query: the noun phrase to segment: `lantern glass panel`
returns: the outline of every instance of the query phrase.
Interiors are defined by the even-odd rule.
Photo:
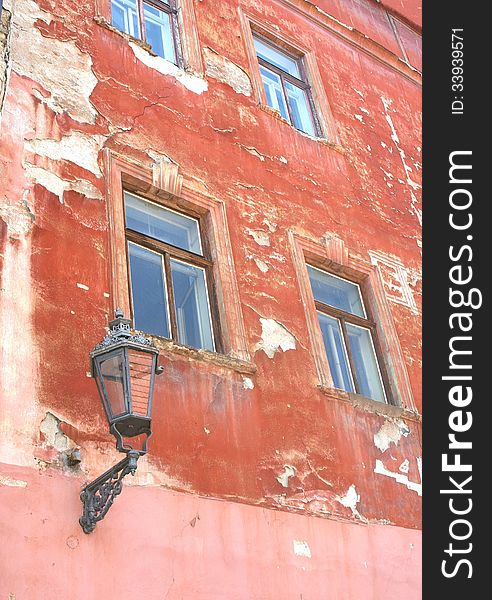
[[[109,357],[100,362],[100,369],[110,409],[113,417],[117,416],[127,411],[125,402],[124,385],[124,355],[122,351],[117,354]]]
[[[150,416],[149,411],[150,398],[152,379],[152,375],[154,367],[154,355],[150,353],[128,348],[128,355],[129,369],[132,404],[132,413],[144,416]]]

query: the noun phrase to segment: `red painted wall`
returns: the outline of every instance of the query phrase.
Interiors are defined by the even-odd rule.
[[[208,60],[203,73],[164,74],[140,61],[126,39],[94,18],[103,3],[38,0],[16,0],[11,20],[9,78],[0,120],[1,318],[3,331],[1,371],[0,483],[3,550],[0,595],[13,598],[98,598],[109,592],[120,598],[286,598],[373,599],[419,598],[420,460],[421,365],[420,360],[420,113],[419,38],[410,28],[398,39],[385,11],[385,5],[418,25],[417,7],[357,1],[324,2],[233,0],[192,2],[200,50]],[[88,375],[88,352],[102,336],[114,308],[104,148],[149,169],[157,157],[168,156],[201,191],[225,203],[233,261],[252,372],[170,350],[160,351],[166,374],[157,380],[151,450],[105,519],[89,537],[78,528],[79,488],[118,460],[93,380]],[[381,273],[416,408],[413,412],[357,403],[321,389],[288,236],[290,228],[314,243],[336,235],[355,257],[370,264],[374,253],[383,258]],[[338,136],[337,144],[310,139],[259,106],[253,87],[248,95],[234,90],[252,77],[237,6],[314,53]],[[268,355],[261,349],[261,317],[281,324],[295,340],[295,348]],[[82,460],[78,467],[67,467],[66,452],[79,446]],[[295,555],[293,541],[307,542],[312,557]],[[230,67],[217,75],[214,55]],[[293,470],[285,488],[279,480],[287,467]],[[262,232],[269,245],[259,245],[251,232]]]

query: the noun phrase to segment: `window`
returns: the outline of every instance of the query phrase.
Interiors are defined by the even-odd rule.
[[[217,349],[218,336],[211,318],[211,261],[207,258],[200,230],[200,218],[183,214],[130,193],[124,191],[125,221],[131,303],[135,329],[174,340],[183,345],[213,351]]]
[[[277,47],[268,40],[255,34],[254,39],[254,44],[259,64],[261,76],[268,105],[279,112],[281,116],[296,128],[312,136],[320,136],[321,132],[315,114],[310,86],[307,82],[307,78],[302,58]]]
[[[174,0],[111,0],[112,23],[114,27],[134,37],[142,40],[150,45],[153,52],[177,65],[179,55],[177,41],[178,36],[177,13]]]
[[[359,394],[380,402],[389,402],[377,353],[375,339],[375,325],[367,315],[360,288],[358,284],[331,274],[309,265],[307,266],[319,323],[333,381],[336,388]]]

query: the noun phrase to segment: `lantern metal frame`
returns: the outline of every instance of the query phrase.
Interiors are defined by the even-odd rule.
[[[126,457],[93,481],[85,486],[80,495],[84,510],[79,522],[84,532],[88,534],[93,531],[98,521],[102,520],[113,503],[116,496],[121,494],[123,479],[129,472],[134,476],[139,457],[147,453],[147,444],[152,434],[151,425],[151,414],[155,375],[162,373],[163,369],[157,365],[158,350],[149,338],[140,333],[132,333],[132,320],[124,318],[122,310],[118,308],[115,312],[115,319],[109,323],[109,334],[90,352],[91,364],[91,373],[96,381],[110,429],[116,440],[116,447],[118,451],[126,453]],[[128,350],[130,349],[153,355],[148,396],[147,414],[144,416],[133,412],[132,390]],[[121,356],[124,374],[123,393],[125,410],[117,416],[113,414],[110,400],[104,383],[104,379],[100,366],[102,362],[116,356]],[[135,449],[123,440],[142,435],[146,435],[140,449]]]

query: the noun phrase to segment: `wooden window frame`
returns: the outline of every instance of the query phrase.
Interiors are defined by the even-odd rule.
[[[207,256],[210,260],[218,316],[216,320],[220,328],[220,351],[195,350],[163,338],[157,338],[157,342],[162,351],[182,354],[191,358],[197,357],[240,372],[250,374],[256,371],[251,359],[242,312],[227,221],[225,202],[204,192],[193,177],[187,177],[177,164],[165,157],[158,158],[152,163],[140,163],[129,160],[109,149],[104,149],[104,161],[107,205],[109,229],[108,236],[109,270],[108,274],[109,298],[108,314],[113,314],[116,307],[120,307],[127,315],[131,313],[125,221],[123,198],[123,190],[150,199],[171,209],[192,216],[199,216],[203,241],[207,243]]]
[[[143,196],[124,187],[123,191],[145,200],[158,207],[164,208],[186,217],[191,218],[197,221],[203,255],[179,248],[170,244],[128,228],[125,221],[125,237],[127,241],[148,249],[162,256],[164,265],[166,293],[171,337],[167,338],[179,344],[176,308],[174,297],[174,288],[171,269],[171,259],[175,259],[181,262],[204,269],[205,274],[209,311],[213,335],[214,351],[222,354],[223,350],[221,337],[220,322],[217,304],[213,274],[213,262],[210,257],[210,249],[206,234],[204,232],[204,216],[192,210],[182,211],[176,209],[161,202],[156,202],[154,198]],[[133,319],[134,313],[131,290],[132,286],[131,280],[130,263],[127,242],[126,246],[131,313]]]
[[[269,23],[266,18],[261,19],[245,10],[240,6],[238,10],[242,33],[251,73],[253,89],[258,103],[261,108],[276,115],[279,119],[293,127],[290,123],[281,117],[278,112],[270,108],[267,102],[254,42],[254,35],[262,37],[270,43],[296,58],[302,57],[302,63],[306,80],[310,87],[314,109],[320,131],[319,137],[311,137],[329,144],[336,148],[340,147],[340,142],[333,113],[324,86],[314,50],[303,45],[280,32],[275,24]],[[299,130],[295,129],[304,135],[309,135]]]
[[[175,46],[179,47],[176,55],[178,64],[176,66],[180,68],[203,77],[204,73],[204,68],[202,55],[198,33],[193,0],[172,0],[174,10],[176,15],[173,21],[174,32],[177,34],[174,37]],[[120,31],[112,27],[111,22],[111,0],[96,0],[96,6],[97,22],[116,31]],[[142,40],[128,36],[132,39],[147,48],[147,43],[143,44]],[[120,32],[122,35],[127,36],[127,34]],[[151,5],[155,0],[150,1]]]
[[[272,71],[278,75],[280,79],[283,93],[288,112],[290,125],[302,132],[307,133],[295,126],[291,108],[285,84],[286,81],[303,90],[306,94],[315,132],[315,137],[322,137],[322,130],[317,113],[310,84],[308,78],[303,55],[296,55],[263,35],[253,32],[253,39],[257,38],[277,50],[281,53],[295,61],[299,69],[302,80],[296,77],[257,55],[258,64]]]
[[[292,228],[287,232],[302,301],[305,311],[307,328],[319,383],[318,387],[329,397],[336,400],[347,400],[359,405],[361,396],[335,388],[329,365],[320,327],[309,275],[306,264],[309,264],[360,285],[363,295],[366,314],[374,324],[376,333],[375,346],[380,350],[379,365],[385,368],[391,404],[364,398],[365,407],[375,412],[382,412],[390,416],[410,416],[418,414],[400,343],[380,269],[369,260],[364,260],[359,254],[352,252],[342,239],[334,234],[328,234],[320,240],[312,239]]]
[[[326,269],[320,266],[316,260],[311,259],[305,263],[315,268],[322,272],[358,286],[361,301],[366,317],[364,318],[314,299],[315,306],[317,311],[337,319],[340,323],[343,341],[349,365],[350,372],[356,393],[362,395],[354,360],[348,336],[347,327],[347,323],[369,330],[371,337],[382,386],[384,391],[386,404],[395,405],[389,384],[389,380],[385,364],[381,354],[376,322],[373,317],[370,305],[366,302],[365,298],[364,281],[358,281],[346,276],[342,276],[338,273]]]
[[[160,0],[135,0],[137,5],[137,12],[139,24],[140,38],[136,38],[148,45],[144,13],[144,4],[148,4],[153,7],[169,15],[171,26],[172,39],[175,53],[175,64],[179,67],[183,67],[183,61],[181,49],[178,21],[178,13],[176,5],[176,0],[169,0],[169,4]],[[112,0],[109,0],[110,10],[111,8]]]

